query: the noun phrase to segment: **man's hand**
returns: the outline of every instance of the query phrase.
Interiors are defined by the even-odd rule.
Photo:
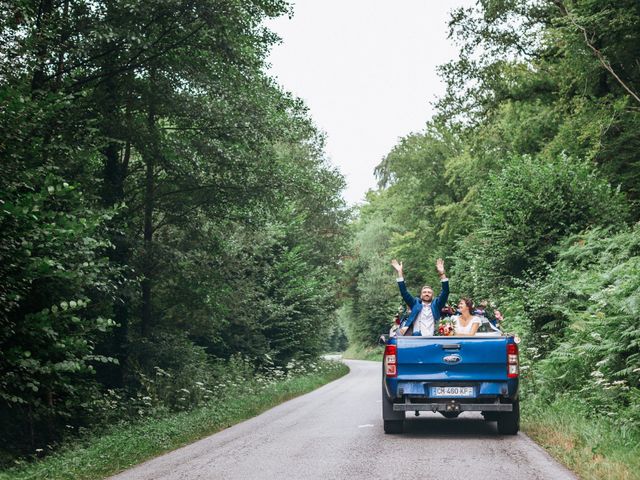
[[[406,331],[407,333],[408,327],[401,327],[399,331],[401,335],[405,335]]]
[[[439,275],[442,278],[446,276],[444,264],[444,260],[440,258],[439,257],[436,261],[436,268]]]
[[[395,258],[391,262],[392,267],[395,269],[398,275],[398,277],[404,277],[403,274],[403,264],[398,262]]]

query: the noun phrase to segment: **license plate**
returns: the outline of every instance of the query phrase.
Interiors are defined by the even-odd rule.
[[[430,397],[474,397],[474,387],[470,386],[463,387],[455,386],[450,386],[444,387],[439,386],[435,387],[431,387]]]

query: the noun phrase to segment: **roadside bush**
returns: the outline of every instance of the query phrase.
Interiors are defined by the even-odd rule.
[[[98,364],[116,361],[108,356],[97,355],[94,349],[96,342],[116,324],[110,317],[110,296],[114,289],[116,270],[108,264],[105,253],[111,245],[104,237],[104,225],[110,214],[96,212],[90,208],[82,193],[55,173],[53,169],[44,168],[35,175],[23,175],[6,183],[0,193],[0,301],[0,423],[4,431],[0,441],[0,450],[12,451],[31,450],[55,441],[64,435],[68,426],[82,423],[87,414],[86,401],[96,392],[95,369]]]
[[[638,325],[640,314],[640,223],[616,233],[610,229],[594,229],[570,238],[559,249],[558,262],[551,270],[544,283],[532,289],[536,303],[546,303],[552,312],[563,312],[561,324],[547,323],[542,330],[551,337],[559,336],[553,348],[535,367],[538,371],[536,389],[539,394],[553,399],[560,392],[567,392],[585,400],[593,413],[611,415],[623,428],[632,429],[640,425],[640,332]]]

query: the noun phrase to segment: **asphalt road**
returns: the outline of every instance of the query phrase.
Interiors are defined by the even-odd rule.
[[[465,412],[456,419],[446,419],[439,414],[423,413],[417,418],[408,413],[403,435],[385,435],[382,428],[380,392],[381,365],[376,362],[346,361],[352,371],[348,375],[313,392],[280,405],[254,418],[187,446],[149,461],[111,478],[122,480],[127,479],[171,480],[186,479],[410,479],[462,479],[466,480],[510,478],[522,480],[531,479],[576,479],[574,475],[556,462],[529,438],[521,433],[516,436],[502,436],[497,433],[495,422],[485,422],[479,413]]]

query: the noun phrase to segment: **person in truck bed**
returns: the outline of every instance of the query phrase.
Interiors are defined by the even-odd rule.
[[[392,326],[389,332],[389,338],[394,337],[400,334],[400,327],[404,320],[406,320],[411,313],[411,308],[405,304],[398,309],[398,313],[394,317],[393,321]],[[408,331],[404,334],[410,335]]]
[[[473,301],[467,297],[463,297],[459,302],[457,307],[460,314],[452,317],[455,325],[455,336],[474,336],[482,322],[481,318],[478,316],[473,314]]]
[[[490,304],[488,300],[482,300],[477,308],[473,312],[473,314],[478,316],[487,318],[493,329],[494,328],[499,328],[500,324],[504,319],[502,313],[498,310],[494,308],[492,314],[490,308]]]
[[[432,287],[427,285],[423,286],[420,293],[420,297],[415,297],[408,293],[404,280],[403,265],[393,258],[391,264],[397,273],[397,282],[403,299],[411,309],[411,313],[405,321],[401,324],[399,332],[401,335],[405,335],[409,327],[413,326],[413,336],[433,336],[437,323],[441,316],[441,308],[446,304],[449,293],[449,285],[445,271],[444,262],[441,258],[436,260],[436,269],[441,280],[441,291],[439,296],[434,299],[434,292]]]

